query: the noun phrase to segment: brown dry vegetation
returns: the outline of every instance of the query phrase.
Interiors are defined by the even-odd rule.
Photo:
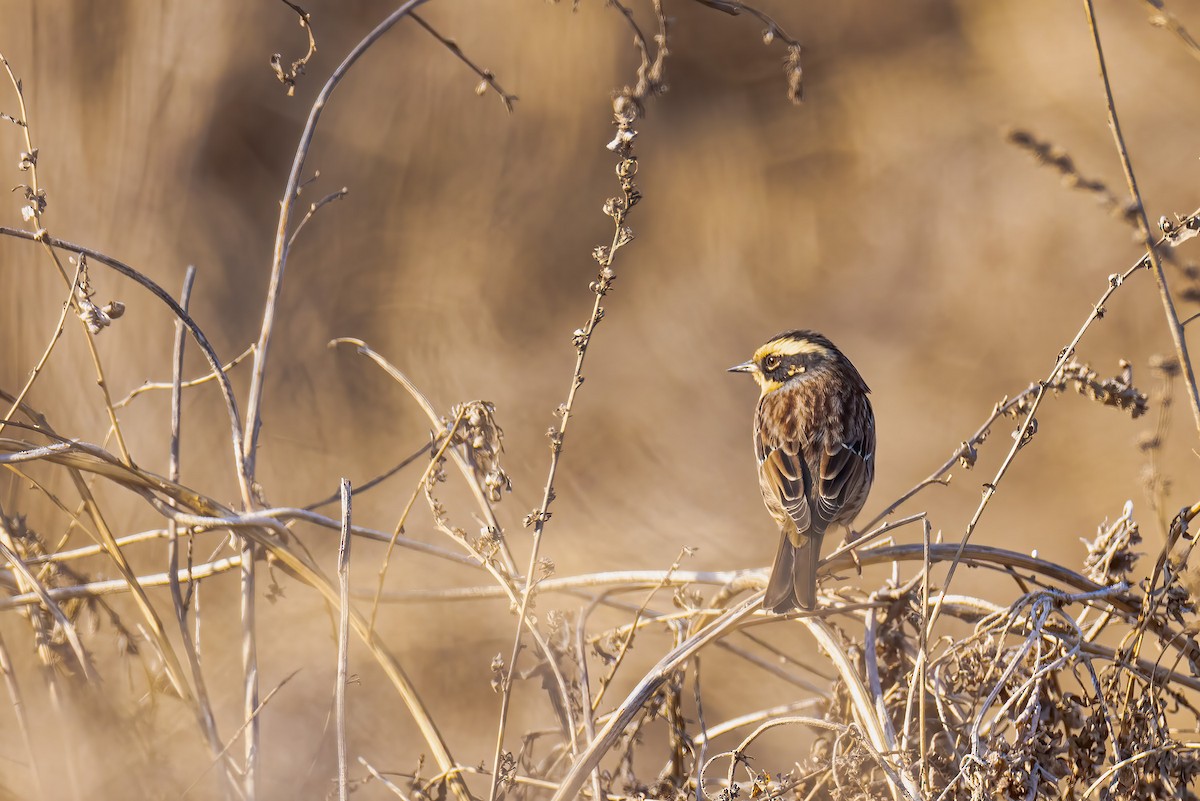
[[[1197,426],[1158,290],[1110,128],[1091,30],[1078,2],[759,4],[783,29],[765,43],[766,23],[722,0],[664,0],[669,54],[661,53],[654,1],[625,0],[648,47],[644,63],[618,3],[427,2],[417,13],[497,82],[489,88],[430,31],[406,18],[373,44],[333,93],[310,145],[290,231],[314,202],[348,187],[307,221],[288,257],[269,350],[253,479],[239,481],[226,408],[215,381],[182,390],[179,485],[167,485],[171,391],[149,390],[115,411],[128,457],[113,434],[89,339],[114,403],[149,381],[171,383],[175,317],[165,304],[103,263],[116,258],[179,297],[188,264],[197,267],[189,312],[225,363],[259,339],[281,199],[311,104],[345,55],[401,3],[306,2],[317,47],[289,97],[267,60],[278,51],[285,74],[308,37],[286,3],[0,2],[0,47],[23,91],[0,80],[0,160],[11,184],[45,189],[45,211],[19,187],[0,213],[0,414],[55,343],[0,442],[0,542],[5,546],[0,655],[11,711],[0,717],[0,792],[11,798],[287,798],[337,795],[338,745],[349,755],[348,786],[360,798],[492,797],[496,753],[510,798],[583,794],[660,798],[707,797],[1048,797],[1055,778],[1069,797],[1193,797],[1198,664],[1182,530],[1199,507]],[[949,459],[951,480],[926,487],[889,517],[910,522],[863,545],[861,578],[846,554],[831,561],[822,611],[811,617],[750,616],[776,536],[759,498],[748,434],[753,390],[723,372],[773,333],[800,325],[828,333],[871,383],[879,433],[877,478],[860,529]],[[1200,50],[1168,22],[1200,30],[1194,8],[1109,0],[1096,9],[1114,97],[1154,239],[1171,234],[1155,252],[1183,320],[1200,311],[1196,252]],[[493,508],[515,563],[466,564],[489,514],[455,465],[421,454],[397,475],[354,498],[352,523],[391,534],[413,497],[403,536],[460,556],[458,560],[356,536],[348,558],[353,605],[377,634],[348,642],[349,683],[339,683],[338,501],[318,509],[335,523],[233,524],[236,512],[306,506],[367,482],[425,446],[493,466],[492,413],[468,400],[486,399],[504,435],[500,464],[513,486]],[[166,534],[67,561],[46,558],[104,539],[160,530],[179,508],[180,560],[204,564],[256,552],[254,577],[231,561],[187,596],[200,659],[191,665],[168,586],[147,586],[140,606],[129,585],[168,569]],[[628,224],[636,238],[610,255],[614,274],[553,475],[553,518],[522,524],[542,506],[559,403],[565,403],[598,276],[592,253]],[[94,335],[79,320],[82,292],[53,339],[79,261],[58,239],[95,250],[86,271],[96,306],[118,299],[126,313]],[[400,665],[463,774],[446,775],[388,666]],[[429,398],[436,426],[394,377],[337,337],[362,340]],[[804,103],[788,102],[787,36],[803,43]],[[525,602],[564,686],[527,630],[512,664],[517,607]],[[227,373],[243,421],[251,394],[252,357]],[[245,664],[254,666],[261,710],[245,728]],[[1098,530],[1116,557],[1108,566],[1084,563]],[[637,138],[613,151],[614,102]],[[644,198],[615,224],[604,201],[633,195]],[[705,741],[705,730],[764,709],[746,725]],[[971,439],[1002,399],[1013,399],[983,441]],[[210,369],[189,341],[182,377]],[[551,581],[532,594],[523,579],[536,540],[535,576]],[[986,481],[997,486],[959,553]],[[1048,385],[1032,431],[1030,385]],[[944,542],[923,570],[923,532]],[[661,56],[663,87],[637,80]],[[613,674],[590,727],[583,712]],[[1060,353],[1105,298],[1072,354]],[[383,563],[389,565],[377,617],[372,602]],[[340,733],[334,683],[346,689]],[[197,700],[196,665],[211,697]]]

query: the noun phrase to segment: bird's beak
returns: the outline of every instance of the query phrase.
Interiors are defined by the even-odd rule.
[[[747,373],[753,373],[758,372],[758,366],[752,361],[748,361],[730,368],[728,368],[728,372]]]

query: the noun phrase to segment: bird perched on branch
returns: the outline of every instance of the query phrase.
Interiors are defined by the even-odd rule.
[[[781,538],[762,606],[780,614],[799,607],[810,611],[815,606],[816,570],[823,536],[832,525],[849,526],[864,505],[874,478],[875,424],[866,383],[849,359],[825,336],[805,329],[779,334],[760,347],[751,359],[728,370],[752,374],[761,391],[754,422],[754,445],[759,467],[760,487],[767,510],[781,527]]]

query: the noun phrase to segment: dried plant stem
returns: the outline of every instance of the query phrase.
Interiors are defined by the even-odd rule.
[[[304,164],[321,114],[332,93],[355,62],[394,25],[425,0],[407,0],[356,45],[330,76],[313,104],[299,143],[281,202],[270,278],[259,337],[255,350],[247,410],[242,457],[246,484],[255,487],[256,452],[261,422],[261,407],[269,348],[291,239],[289,230],[293,206],[298,195]],[[258,747],[258,719],[249,717],[258,704],[256,645],[254,641],[254,545],[248,541],[243,541],[242,567],[243,666],[245,671],[244,706],[250,726],[246,742],[246,779],[247,797],[252,798]],[[451,786],[462,801],[467,801],[459,784]],[[252,508],[253,498],[244,498],[247,512]]]
[[[19,121],[28,154],[34,154],[27,160],[30,183],[28,190],[36,199],[31,201],[30,206],[34,210],[33,218],[36,228],[34,232],[28,232],[33,240],[39,242],[56,267],[64,283],[71,287],[73,283],[53,247],[48,241],[48,234],[43,225],[42,214],[45,204],[44,193],[39,184],[36,155],[37,150],[33,147],[31,130],[21,82],[17,78],[6,58],[0,52],[0,61],[13,87],[18,100]],[[104,403],[123,461],[131,464],[131,459],[116,415],[106,381],[102,363],[96,348],[93,335],[80,315],[79,321],[95,372]],[[78,298],[72,293],[69,302],[77,312],[82,311]],[[40,373],[35,373],[31,378],[35,380]]]
[[[61,551],[75,530],[81,531],[95,543],[98,539],[95,534],[80,516],[78,511],[67,507],[65,503],[41,481],[11,463],[3,466],[21,481],[27,482],[30,488],[42,493],[51,504],[65,515],[70,521],[64,534],[53,553],[31,556],[25,561],[31,565],[55,560],[59,552],[70,554],[77,553],[78,549],[74,551]],[[12,396],[0,389],[0,399],[10,400]],[[11,426],[17,424],[10,421]]]
[[[254,712],[254,718],[258,715],[281,689],[298,674],[300,670],[296,670],[285,677],[273,688],[268,692]],[[218,759],[223,759],[233,747],[246,728],[249,722],[245,721],[223,747]],[[199,782],[216,761],[215,761],[183,791],[180,797],[186,797]]]
[[[1026,390],[1011,398],[1006,398],[995,406],[991,414],[977,430],[955,450],[943,465],[891,503],[864,527],[870,528],[876,525],[921,491],[932,485],[947,485],[950,480],[949,471],[959,460],[971,458],[975,448],[987,438],[995,422],[1013,409],[1023,407],[1030,396],[1036,396],[1036,401],[1039,405],[1046,387],[1042,384],[1032,384]],[[1143,257],[1124,272],[1110,276],[1110,286],[1084,325],[1084,330],[1105,312],[1103,304],[1112,293],[1140,268],[1149,266],[1148,257]],[[1200,227],[1200,208],[1185,217],[1174,231],[1190,231]],[[1176,245],[1181,239],[1173,232],[1160,238],[1154,243],[1155,249],[1164,245]],[[1074,354],[1074,346],[1080,341],[1078,336],[1063,354],[1068,358]],[[1053,379],[1061,368],[1061,363],[1052,374]]]
[[[234,456],[243,502],[247,503],[251,495],[242,458],[242,436],[240,415],[230,382],[222,369],[222,364],[202,330],[168,293],[148,277],[126,264],[97,250],[51,237],[47,234],[40,235],[27,231],[0,226],[0,235],[42,243],[56,249],[87,256],[90,260],[103,264],[141,285],[162,302],[187,328],[206,359],[220,387],[230,421]]]
[[[114,404],[114,408],[120,409],[131,403],[135,398],[144,393],[159,390],[172,390],[176,385],[172,382],[147,382],[131,391],[126,397]],[[209,372],[202,376],[191,380],[181,380],[178,385],[182,389],[190,389],[214,381],[217,377],[216,372]],[[249,346],[240,354],[221,367],[221,371],[226,374],[253,354],[253,346]],[[188,270],[195,269],[190,266]]]
[[[647,590],[660,585],[667,587],[685,586],[689,584],[724,585],[741,578],[751,576],[764,578],[760,569],[732,571],[697,571],[679,570],[668,578],[664,570],[613,571],[542,579],[538,584],[538,592],[569,592],[574,590],[609,587],[618,587],[625,591]],[[502,587],[491,585],[472,586],[440,590],[429,590],[385,592],[381,597],[381,602],[396,603],[409,603],[437,601],[470,601],[505,598],[509,597]],[[369,597],[363,592],[355,592],[356,597]]]
[[[614,221],[614,233],[609,246],[598,248],[594,254],[601,267],[598,277],[591,285],[594,297],[593,306],[585,326],[574,333],[573,339],[576,349],[576,359],[566,401],[556,410],[561,422],[549,431],[551,458],[541,504],[525,521],[534,527],[525,584],[518,613],[519,622],[501,688],[501,703],[493,766],[493,780],[487,801],[495,801],[500,783],[500,768],[516,663],[520,652],[524,621],[537,583],[535,579],[545,525],[550,518],[549,508],[555,497],[554,483],[577,393],[583,382],[583,367],[592,337],[604,314],[602,302],[616,276],[611,268],[617,251],[632,239],[632,232],[624,225],[626,214],[642,197],[632,182],[637,170],[637,162],[630,152],[634,134],[632,127],[636,115],[619,96],[614,104],[618,133],[610,147],[623,158],[616,168],[624,197],[610,199],[605,205],[605,211]],[[651,80],[647,77],[650,66],[643,36],[639,38],[642,45],[643,65],[639,72],[639,87]],[[666,53],[665,32],[661,38],[657,68],[661,71],[661,61]],[[659,80],[657,71],[653,80]]]
[[[932,787],[933,769],[928,760],[927,703],[928,638],[929,629],[928,619],[930,591],[929,582],[930,567],[931,523],[925,518],[922,533],[923,561],[921,573],[922,615],[919,643],[917,678],[918,708],[919,721],[920,771],[922,790],[927,791]]]
[[[1093,323],[1106,313],[1105,304],[1133,273],[1144,266],[1145,260],[1141,259],[1123,273],[1111,276],[1108,285],[1073,338],[1061,352],[1053,368],[1046,379],[1038,384],[1023,420],[1014,435],[1014,441],[991,482],[985,484],[981,500],[967,525],[959,544],[960,552],[965,548],[990,502],[1020,449],[1027,444],[1035,431],[1035,415],[1046,395],[1047,388],[1075,353],[1077,346]],[[949,589],[960,559],[956,556],[949,567],[942,587]],[[936,605],[927,622],[927,631],[931,634],[940,614],[940,606]]]
[[[96,348],[94,336],[87,328],[85,323],[80,319],[81,329],[91,357],[96,374],[96,382],[100,389],[106,412],[122,458],[127,464],[132,462],[115,410],[99,354]],[[57,259],[51,248],[43,243],[45,248]]]
[[[39,763],[25,712],[25,703],[9,652],[2,636],[0,636],[0,671],[3,675],[5,684],[16,720],[25,748],[25,754],[31,775],[36,796],[40,798],[46,797],[41,778]]]
[[[366,51],[397,23],[427,0],[406,0],[380,23],[351,50],[330,76],[314,101],[296,149],[292,167],[280,203],[280,212],[275,239],[271,271],[260,332],[255,351],[243,441],[243,457],[248,478],[252,481],[255,474],[256,453],[261,419],[261,408],[267,359],[275,322],[276,311],[289,252],[291,219],[300,184],[305,163],[321,115],[332,94],[350,69]]]
[[[282,63],[282,54],[275,54],[271,60],[271,65],[277,78],[286,88],[288,97],[293,96],[298,78],[304,74],[306,66],[317,51],[315,37],[311,24],[311,15],[304,11],[302,7],[288,0],[280,0],[297,14],[300,26],[305,30],[308,40],[308,47],[304,56],[292,62],[288,70],[284,70]]]
[[[1030,396],[1036,394],[1040,388],[1034,384],[1012,398],[1007,398],[996,404],[989,416],[975,432],[954,451],[944,464],[893,502],[866,524],[865,528],[871,529],[925,488],[936,484],[945,485],[951,480],[947,474],[960,460],[968,455],[989,436],[993,424],[1012,409],[1017,408]]]
[[[367,771],[374,780],[378,781],[387,789],[403,801],[412,801],[409,795],[400,787],[385,776],[365,759],[360,755],[357,760]]]
[[[220,758],[222,743],[196,646],[188,624],[188,609],[185,603],[179,578],[178,527],[174,520],[167,520],[168,566],[167,575],[173,604],[180,632],[182,647],[189,666],[196,695],[196,710],[199,724],[214,758]],[[180,451],[182,388],[182,376],[186,330],[181,321],[176,320],[172,363],[173,376],[171,384],[171,413],[168,478],[177,483],[180,479]],[[188,310],[196,273],[196,267],[189,265],[186,271],[179,301],[181,308]],[[225,774],[228,783],[226,798],[235,798],[239,782],[235,766],[226,761]]]
[[[693,659],[692,675],[693,679],[693,692],[699,730],[698,738],[692,738],[689,744],[693,750],[694,755],[693,760],[695,765],[701,765],[705,764],[710,739],[704,714],[703,697],[701,681],[701,661],[698,656]],[[696,801],[704,801],[705,797],[702,774],[698,773],[695,779],[694,797]]]
[[[109,595],[126,593],[132,589],[130,583],[122,578],[45,588],[48,598],[54,601],[88,598],[97,598]],[[176,575],[179,582],[196,585],[205,579],[239,568],[242,557],[236,555],[190,567]],[[34,592],[24,592],[0,598],[0,611],[41,603],[41,598]],[[169,586],[172,578],[170,571],[137,576],[137,584],[143,588]]]
[[[345,197],[349,191],[347,187],[342,187],[341,189],[328,194],[310,205],[309,209],[293,231],[288,242],[289,249],[293,246],[300,233],[303,229],[321,208]]]
[[[730,652],[752,665],[811,695],[814,701],[828,699],[830,694],[827,688],[782,669],[778,663],[783,657],[776,655],[774,659],[761,657],[731,643],[723,641],[716,643],[717,648]],[[787,660],[801,668],[814,673],[825,679],[829,678],[816,671],[810,666],[795,660]],[[760,640],[744,630],[739,632],[743,637],[757,644]],[[701,620],[697,616],[696,621]]]
[[[83,476],[78,464],[67,463],[69,477],[82,501],[84,511],[92,521],[95,533],[106,554],[113,562],[132,592],[137,606],[145,619],[152,644],[161,655],[166,676],[179,696],[190,705],[195,705],[195,698],[187,682],[180,662],[159,615],[150,601],[106,521],[102,511]],[[99,449],[94,449],[106,458],[101,462],[109,469],[130,477],[148,477],[149,475]],[[45,419],[40,417],[33,417],[38,423],[38,431],[45,436],[60,439]],[[178,486],[165,479],[158,478],[149,482],[151,486]],[[182,493],[175,501],[193,500],[194,494]],[[165,504],[160,504],[159,511],[172,510]],[[0,445],[8,445],[8,440],[0,440]],[[57,446],[67,444],[61,440]],[[32,415],[33,411],[24,408]]]
[[[517,661],[520,653],[524,626],[520,624],[528,615],[529,604],[535,585],[541,541],[548,512],[554,493],[553,485],[562,450],[562,440],[568,425],[577,391],[582,384],[582,369],[586,353],[586,347],[578,349],[576,363],[556,440],[552,439],[552,449],[550,466],[541,504],[536,516],[528,566],[525,573],[525,582],[518,611],[518,625],[501,686],[501,702],[495,750],[493,758],[493,778],[488,797],[488,801],[495,801],[501,780],[500,769],[504,748],[504,740]],[[585,333],[589,335],[598,319],[602,296],[597,293]]]
[[[349,613],[350,606],[349,577],[349,567],[351,547],[351,525],[352,493],[349,479],[342,478],[341,483],[342,527],[338,555],[337,569],[340,593],[337,666],[335,690],[335,713],[337,744],[338,772],[337,779],[339,801],[347,801],[349,793],[347,767],[346,720],[346,701],[345,696],[348,679]]]
[[[0,557],[12,564],[18,589],[22,592],[31,592],[37,596],[43,608],[52,615],[55,621],[61,629],[77,660],[83,675],[87,678],[95,678],[89,665],[89,659],[84,649],[74,625],[61,608],[49,595],[46,587],[21,559],[16,552],[16,545],[4,517],[3,509],[0,509]]]
[[[254,526],[274,526],[280,521],[303,521],[334,531],[341,530],[338,521],[308,510],[287,507],[267,509],[248,514],[235,513],[212,499],[147,471],[125,465],[103,449],[81,441],[63,441],[41,446],[0,437],[0,465],[42,460],[103,477],[140,494],[151,490],[148,500],[157,508],[167,506],[153,493],[157,493],[179,504],[207,516],[205,530]],[[396,537],[396,543],[412,550],[480,569],[482,559],[477,553],[467,556],[404,537]],[[356,525],[352,530],[357,535],[385,543],[391,541],[391,534]],[[38,433],[54,436],[44,422]]]
[[[466,540],[439,522],[438,529],[467,549],[475,559],[469,563],[483,568],[494,577],[501,592],[508,596],[514,608],[519,606],[518,594],[513,585],[516,570],[501,528],[495,516],[488,498],[474,469],[459,449],[450,447],[449,452],[474,495],[490,532],[496,533],[499,552],[507,572],[502,574],[492,559],[479,552]],[[425,412],[436,431],[445,426],[432,405],[406,375],[360,340],[342,338],[333,340],[330,345],[351,344],[382,368],[402,386]],[[570,695],[565,679],[548,642],[528,616],[521,617],[521,624],[528,628],[539,648],[545,656],[561,696],[562,702],[568,721],[573,746],[576,738],[576,729],[572,716]],[[411,542],[408,547],[432,547]],[[398,543],[399,538],[393,535]]]
[[[921,797],[918,788],[913,786],[906,770],[897,775],[893,769],[879,754],[895,752],[896,748],[893,733],[889,732],[890,722],[886,715],[878,716],[871,697],[859,675],[855,660],[847,653],[840,640],[826,621],[815,615],[799,618],[837,669],[851,700],[852,709],[858,722],[863,728],[880,765],[889,777],[889,790],[897,800],[903,795],[911,800]]]
[[[1122,164],[1130,195],[1136,208],[1139,231],[1157,284],[1165,316],[1182,372],[1187,393],[1191,405],[1198,434],[1200,434],[1200,392],[1189,354],[1185,334],[1174,304],[1146,213],[1143,199],[1139,190],[1127,147],[1120,126],[1094,11],[1093,0],[1082,0],[1096,55],[1103,84],[1110,128]]]
[[[79,471],[70,468],[69,475],[84,504],[85,510],[91,519],[106,553],[130,587],[137,605],[146,622],[155,645],[161,653],[168,678],[181,697],[189,704],[194,703],[194,697],[184,675],[183,670],[160,617],[140,584],[128,560],[117,544],[98,504]]]
[[[178,523],[205,528],[238,528],[244,536],[269,553],[281,567],[317,591],[331,607],[340,608],[340,594],[323,573],[306,555],[283,541],[287,530],[276,520],[253,515],[242,516],[255,522],[233,523],[224,519],[182,513],[158,502],[147,490],[140,493],[164,516],[175,518]],[[456,764],[426,706],[404,669],[376,634],[369,629],[366,619],[352,609],[349,613],[351,627],[370,651],[405,703],[438,765],[445,771],[452,769]],[[470,801],[469,793],[460,780],[451,775],[449,784],[456,797],[464,801]],[[321,517],[301,510],[292,510],[303,516]]]
[[[1150,23],[1158,27],[1162,27],[1174,34],[1178,38],[1185,48],[1186,52],[1194,58],[1200,61],[1200,44],[1184,27],[1175,16],[1166,9],[1163,0],[1144,0],[1145,4],[1149,6],[1151,10]]]
[[[529,631],[540,651],[545,656],[545,663],[552,675],[559,693],[560,709],[565,716],[572,749],[576,747],[577,728],[573,715],[572,694],[555,656],[555,652],[544,634],[538,629],[532,616],[526,616],[522,622]],[[507,574],[502,573],[492,558],[481,552],[470,542],[447,526],[443,521],[437,521],[437,527],[442,533],[468,550],[475,559],[474,565],[480,566],[492,576],[503,594],[508,598],[511,610],[520,606],[520,590]]]
[[[53,333],[40,359],[31,372],[25,383],[10,406],[8,411],[0,422],[0,434],[4,431],[5,427],[23,403],[27,395],[42,372],[65,329],[66,317],[72,307],[82,268],[83,263],[81,259],[76,267],[75,275],[70,284],[67,297],[64,303]]]
[[[687,552],[686,548],[679,555],[667,571],[661,581],[649,590],[641,604],[635,612],[633,621],[624,627],[625,631],[614,659],[607,672],[600,680],[599,688],[591,703],[591,709],[593,713],[598,709],[607,689],[632,645],[634,639],[639,628],[638,624],[651,601],[658,592],[669,583],[674,572],[679,569],[682,560]]]
[[[259,694],[256,619],[256,598],[255,544],[250,538],[241,536],[239,573],[240,583],[240,613],[242,629],[243,709],[245,736],[244,745],[243,790],[245,798],[251,801],[257,797],[257,782],[259,762],[260,721],[257,713],[260,707]]]
[[[668,612],[649,611],[639,605],[632,611],[639,615],[638,619],[592,635],[587,638],[589,644],[595,644],[610,637],[628,638],[629,634],[648,627],[666,624],[670,628],[670,624],[688,621],[703,623],[709,619],[717,617],[726,610],[722,607],[711,605],[706,607]],[[622,608],[624,605],[612,604],[613,608]]]
[[[358,486],[354,491],[355,496],[359,496],[390,478],[418,459],[422,455],[430,451],[433,445],[432,441],[423,445],[391,468]],[[321,500],[309,504],[304,507],[307,511],[313,511],[323,506],[340,501],[336,493]]]
[[[452,54],[470,68],[482,80],[477,94],[482,94],[485,87],[489,88],[498,95],[508,112],[513,113],[517,96],[507,93],[499,84],[491,71],[480,67],[467,57],[458,44],[453,40],[443,36],[420,16],[411,12],[410,17],[432,36]]]
[[[1085,799],[1091,797],[1106,781],[1110,781],[1120,770],[1152,756],[1160,755],[1174,751],[1200,748],[1200,744],[1192,743],[1177,743],[1170,747],[1162,747],[1144,750],[1119,761],[1108,768],[1086,789],[1081,797]]]
[[[745,738],[732,750],[715,755],[702,763],[699,778],[701,782],[710,765],[719,759],[728,758],[730,763],[725,782],[726,788],[734,788],[734,775],[737,765],[745,763],[745,753],[751,744],[766,732],[778,727],[789,725],[805,725],[820,730],[845,735],[851,732],[850,728],[840,723],[812,717],[788,715],[764,722]],[[731,791],[728,795],[735,795]]]
[[[506,540],[486,494],[473,468],[459,449],[451,448],[449,452],[476,500],[479,510],[490,530],[497,532],[500,554],[509,577],[515,577],[517,570]],[[443,422],[432,404],[406,375],[364,342],[353,338],[338,338],[329,342],[330,348],[343,344],[353,345],[360,354],[367,356],[404,388],[424,412],[435,430],[443,428]]]
[[[402,533],[409,514],[419,495],[450,446],[461,423],[467,407],[463,405],[449,429],[443,435],[443,440],[416,484],[396,524],[378,572],[376,593],[372,603],[369,619],[369,628],[374,629],[380,600],[389,564],[397,539]]]
[[[705,742],[709,742],[717,737],[744,727],[757,724],[766,721],[791,716],[798,711],[816,706],[822,703],[822,699],[812,698],[756,711],[739,716],[708,727],[693,737],[693,744],[698,746]]]
[[[604,597],[600,596],[587,607],[581,611],[575,629],[575,642],[576,656],[579,666],[580,703],[583,728],[588,744],[595,738],[595,722],[590,687],[590,680],[586,644],[586,623],[590,614]],[[591,773],[592,799],[603,799],[600,773],[598,768]]]
[[[583,783],[633,720],[640,709],[674,673],[683,664],[702,648],[729,633],[741,621],[754,613],[762,598],[762,591],[751,596],[736,607],[725,612],[719,619],[666,654],[640,681],[609,718],[605,725],[582,753],[573,759],[570,769],[554,794],[552,801],[569,801],[575,798]]]

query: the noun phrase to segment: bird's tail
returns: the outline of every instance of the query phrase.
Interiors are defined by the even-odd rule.
[[[785,613],[797,608],[811,610],[816,606],[816,573],[819,556],[819,539],[811,536],[801,536],[799,545],[794,544],[785,530],[781,536],[780,546],[764,596],[763,607],[777,613]]]

